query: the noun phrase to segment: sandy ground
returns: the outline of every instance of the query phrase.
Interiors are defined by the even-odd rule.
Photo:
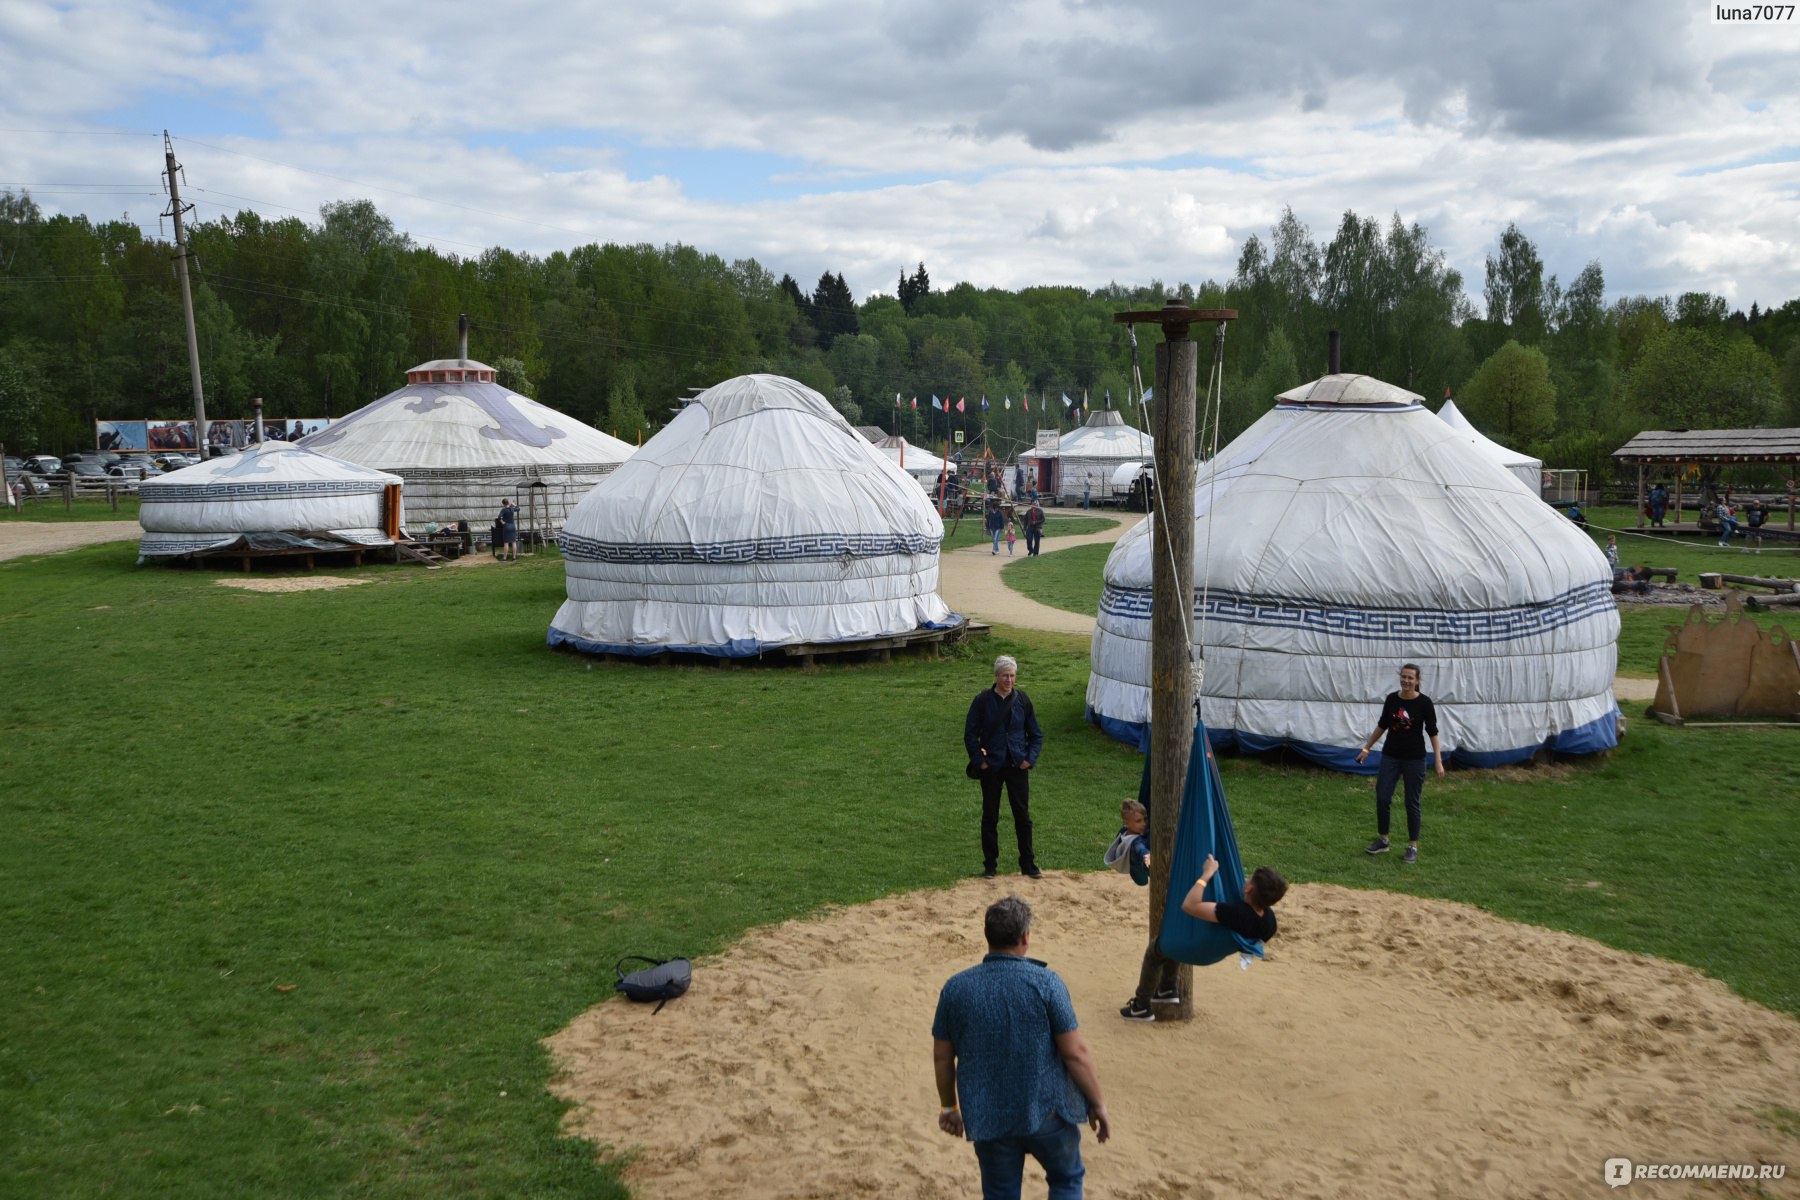
[[[1281,906],[1283,934],[1247,972],[1232,962],[1196,970],[1197,1019],[1188,1023],[1127,1024],[1115,1012],[1130,993],[1143,943],[1144,892],[1119,875],[1050,873],[1042,880],[969,881],[947,890],[901,896],[753,933],[720,958],[697,963],[692,991],[660,1012],[616,998],[591,1009],[547,1043],[561,1071],[554,1090],[574,1103],[567,1130],[636,1156],[626,1176],[641,1197],[963,1197],[978,1191],[973,1151],[937,1130],[929,1032],[937,993],[947,976],[979,960],[981,911],[996,897],[1018,890],[1036,909],[1032,949],[1068,983],[1116,1125],[1109,1144],[1084,1139],[1090,1197],[1600,1197],[1604,1160],[1782,1163],[1800,1177],[1800,1141],[1766,1119],[1771,1107],[1800,1108],[1800,1024],[1740,999],[1693,970],[1559,933],[1508,923],[1461,905],[1320,885],[1296,886]],[[1748,1187],[1644,1182],[1623,1195],[1757,1195]],[[1800,1196],[1800,1178],[1787,1178],[1761,1194]],[[1027,1195],[1042,1195],[1042,1175],[1029,1167]]]
[[[73,522],[33,522],[8,519],[0,523],[0,560],[54,553],[102,542],[138,539],[143,532],[137,521]]]

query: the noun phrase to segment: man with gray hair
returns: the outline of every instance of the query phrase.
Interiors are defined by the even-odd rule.
[[[988,952],[981,963],[953,976],[942,989],[932,1025],[934,1071],[940,1102],[939,1129],[974,1142],[985,1199],[1021,1196],[1024,1160],[1029,1153],[1045,1171],[1050,1200],[1080,1200],[1085,1172],[1080,1153],[1080,1125],[1087,1122],[1102,1144],[1110,1138],[1111,1126],[1091,1054],[1080,1031],[1066,985],[1042,962],[1028,957],[1032,908],[1018,896],[1008,896],[987,908],[984,922]]]
[[[1015,658],[1003,654],[994,661],[994,686],[979,693],[970,706],[965,722],[965,746],[968,756],[967,775],[980,783],[983,798],[981,832],[985,877],[992,878],[997,874],[999,800],[1004,785],[1013,819],[1021,873],[1035,879],[1042,874],[1035,861],[1029,805],[1029,774],[1039,757],[1044,738],[1029,697],[1016,687],[1018,668]]]

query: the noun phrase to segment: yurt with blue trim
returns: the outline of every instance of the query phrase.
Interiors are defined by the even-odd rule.
[[[548,644],[586,652],[644,656],[668,652],[744,658],[785,646],[870,640],[958,623],[937,593],[942,523],[919,484],[860,435],[818,392],[783,377],[757,374],[731,379],[701,393],[574,508],[561,533],[567,597],[550,625]]]
[[[236,549],[260,551],[327,551],[393,545],[402,523],[402,478],[280,442],[269,442],[243,453],[222,457],[143,481],[140,488],[141,557],[147,559],[207,554]]]
[[[1418,396],[1366,376],[1332,375],[1280,395],[1274,408],[1200,469],[1196,490],[1194,627],[1204,662],[1201,714],[1215,746],[1258,752],[1285,746],[1320,764],[1348,771],[1374,770],[1353,762],[1404,662],[1421,666],[1423,691],[1435,701],[1445,756],[1463,765],[1492,766],[1527,760],[1542,750],[1583,755],[1615,746],[1618,711],[1612,690],[1620,625],[1606,560],[1589,537],[1526,490],[1494,459],[1425,408]],[[1108,558],[1091,656],[1087,715],[1117,739],[1145,745],[1148,723],[1153,516],[1122,538]]]

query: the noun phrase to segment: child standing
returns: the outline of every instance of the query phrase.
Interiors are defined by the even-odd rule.
[[[1611,570],[1617,572],[1620,568],[1620,557],[1616,535],[1609,535],[1604,552]]]
[[[1005,530],[1005,539],[1009,557],[1013,556],[1016,539],[1015,521],[1009,517],[1007,520]]]

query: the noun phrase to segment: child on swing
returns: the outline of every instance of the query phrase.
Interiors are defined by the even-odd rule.
[[[1143,804],[1135,799],[1127,799],[1121,803],[1121,829],[1104,855],[1104,864],[1121,873],[1128,873],[1139,886],[1147,885],[1150,860],[1150,847],[1146,837],[1147,813]]]
[[[1219,866],[1215,857],[1209,854],[1202,865],[1201,875],[1182,902],[1181,910],[1189,916],[1222,926],[1250,940],[1266,942],[1277,934],[1277,920],[1271,908],[1283,897],[1288,885],[1271,867],[1259,866],[1245,882],[1242,899],[1216,902],[1203,899],[1206,888]],[[1177,973],[1180,963],[1163,955],[1153,938],[1145,952],[1136,993],[1119,1014],[1130,1021],[1155,1021],[1152,1004],[1179,1004]]]

